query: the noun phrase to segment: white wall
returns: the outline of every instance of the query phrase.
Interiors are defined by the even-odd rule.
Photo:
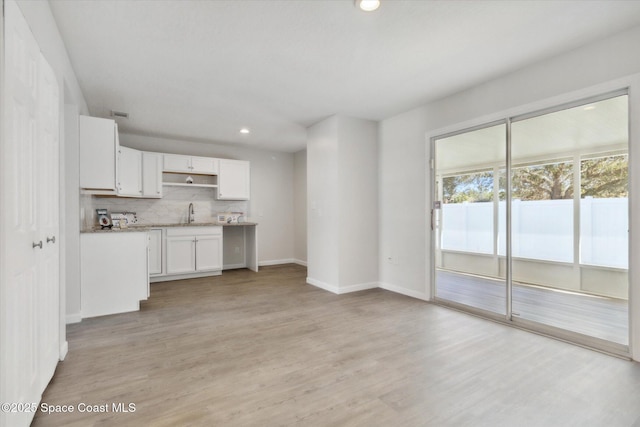
[[[65,282],[66,318],[66,323],[73,323],[81,321],[80,280],[80,228],[79,175],[79,113],[76,105],[69,104],[65,106],[65,167],[60,169],[62,173],[61,178],[65,183],[65,193],[64,198],[65,212],[63,217],[66,229],[66,260],[65,264],[66,278]]]
[[[306,265],[307,261],[307,149],[298,151],[294,155],[294,221],[295,225],[294,230],[294,257],[298,263]]]
[[[378,170],[378,142],[377,123],[372,121],[343,117],[339,117],[338,128],[339,147],[338,168],[338,184],[339,204],[338,217],[340,245],[340,287],[350,289],[355,286],[378,287],[378,192],[377,188]]]
[[[378,286],[378,275],[377,254],[378,250],[377,139],[377,126],[375,122],[341,116],[333,116],[309,128],[307,148],[308,248],[308,283],[338,293],[349,292]]]
[[[74,273],[79,270],[79,261],[77,248],[73,246],[73,235],[79,233],[80,223],[71,224],[65,221],[67,211],[78,209],[77,205],[67,205],[67,194],[78,191],[79,183],[73,173],[62,173],[68,168],[77,168],[77,151],[77,147],[72,144],[67,145],[65,127],[67,120],[64,114],[72,114],[72,110],[65,109],[65,104],[75,105],[78,111],[86,113],[88,108],[55,21],[47,1],[18,1],[19,6],[44,56],[56,74],[60,92],[60,180],[60,220],[60,237],[59,235],[61,261],[60,276],[61,313],[62,317],[60,327],[61,341],[66,341],[66,314],[74,314],[79,304],[79,294],[68,294],[66,287],[79,288],[79,274]],[[69,267],[71,271],[67,274]]]
[[[536,64],[447,98],[429,104],[380,122],[380,279],[384,286],[409,295],[430,298],[430,244],[427,240],[428,214],[426,195],[430,192],[431,180],[426,163],[426,136],[498,118],[502,112],[516,113],[564,102],[573,97],[583,97],[597,90],[612,90],[618,83],[605,83],[640,72],[640,57],[637,53],[637,47],[640,43],[640,26],[612,37]],[[635,358],[640,359],[640,295],[635,299],[634,336],[632,343]],[[632,195],[631,211],[640,208],[637,201],[640,197],[640,178],[632,173],[631,181]],[[640,169],[640,158],[632,154],[639,149],[634,137],[632,122],[631,147],[631,171]],[[632,293],[640,292],[640,284],[632,273],[631,283]],[[640,233],[632,231],[632,245],[639,245]],[[631,265],[640,265],[634,261],[638,256],[632,246]],[[626,86],[632,79],[619,82]],[[631,92],[639,89],[632,85]],[[588,89],[596,85],[601,87]]]
[[[381,122],[379,126],[379,237],[379,279],[383,288],[393,290],[419,298],[428,299],[429,295],[426,274],[430,269],[430,259],[425,255],[428,243],[425,238],[428,213],[425,208],[426,185],[431,185],[430,179],[426,182],[425,137],[428,127],[426,108],[420,108]]]
[[[293,262],[294,256],[294,155],[290,153],[253,149],[234,145],[183,141],[127,134],[120,134],[120,145],[146,151],[247,160],[251,162],[251,198],[247,208],[249,220],[258,223],[258,237],[259,264],[264,265],[288,262]]]
[[[339,234],[336,230],[339,225],[339,210],[337,189],[338,185],[338,119],[336,115],[308,128],[307,143],[307,253],[308,270],[307,276],[317,283],[324,283],[335,287],[339,282]]]

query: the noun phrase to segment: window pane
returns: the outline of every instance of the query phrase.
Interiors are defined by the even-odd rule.
[[[562,262],[573,262],[573,166],[571,162],[557,162],[544,164],[512,168],[512,239],[513,257]]]
[[[444,203],[483,202],[491,202],[493,199],[493,172],[487,171],[463,175],[453,176],[443,178],[443,189]]]
[[[573,166],[571,162],[560,162],[547,164],[513,168],[512,183],[512,199],[518,199],[523,201],[532,200],[547,200],[570,199],[573,197]]]
[[[581,264],[627,269],[628,263],[628,155],[618,155],[581,160],[581,214],[580,231],[581,235],[580,260]]]
[[[621,155],[582,160],[581,165],[581,197],[606,198],[628,198],[628,155]]]
[[[443,177],[443,216],[447,220],[443,222],[442,235],[442,249],[468,252],[493,253],[493,172],[487,171],[474,173],[447,177]]]

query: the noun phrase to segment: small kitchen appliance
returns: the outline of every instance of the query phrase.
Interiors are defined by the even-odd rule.
[[[235,224],[245,222],[244,212],[222,212],[217,214],[217,219],[218,223]]]
[[[113,226],[111,219],[108,214],[106,209],[96,209],[96,212],[98,216],[98,222],[102,229],[109,228],[110,230]]]

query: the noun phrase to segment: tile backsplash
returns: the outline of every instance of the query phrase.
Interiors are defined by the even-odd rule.
[[[217,212],[244,212],[249,215],[248,208],[250,204],[246,201],[216,201],[214,190],[207,188],[192,188],[163,186],[163,199],[140,199],[134,198],[100,197],[85,195],[81,196],[81,219],[83,228],[90,228],[98,224],[95,209],[104,208],[110,212],[136,212],[138,224],[180,223],[187,222],[189,202],[194,204],[195,222],[215,222]]]

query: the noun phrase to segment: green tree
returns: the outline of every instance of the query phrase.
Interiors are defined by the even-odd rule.
[[[516,199],[527,200],[572,199],[573,195],[573,167],[571,162],[565,162],[542,165],[514,168],[512,173],[512,198]]]
[[[600,198],[619,198],[628,196],[628,155],[619,155],[593,159],[583,160],[581,163],[581,197],[585,197],[590,196]]]
[[[486,171],[471,174],[452,176],[443,178],[443,193],[444,203],[481,202],[491,201],[493,198],[493,172]]]
[[[512,198],[524,200],[544,200],[567,199],[573,198],[574,189],[573,180],[573,162],[560,162],[549,164],[512,168]],[[584,160],[580,161],[581,185],[581,197],[615,198],[628,196],[628,155],[618,155]],[[493,172],[487,171],[476,173],[446,177],[443,180],[444,203],[485,202],[493,200]],[[499,199],[504,201],[506,181],[504,177],[504,170],[500,170],[499,184]]]

